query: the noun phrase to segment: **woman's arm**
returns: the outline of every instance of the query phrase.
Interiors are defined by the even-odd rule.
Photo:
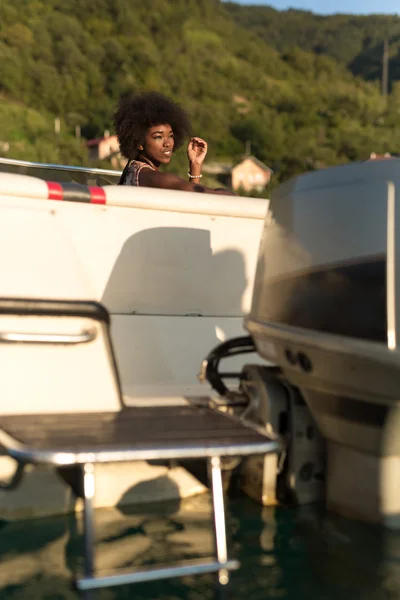
[[[188,173],[189,181],[195,183],[200,183],[202,165],[207,154],[208,148],[207,142],[201,138],[197,137],[192,137],[188,145],[187,149],[187,153],[189,164],[189,171]]]
[[[140,186],[168,189],[205,193],[236,196],[237,195],[228,189],[214,189],[195,183],[186,181],[175,174],[168,173],[164,173],[144,167],[141,170],[139,174],[139,182]]]

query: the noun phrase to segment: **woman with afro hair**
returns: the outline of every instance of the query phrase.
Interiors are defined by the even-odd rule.
[[[160,164],[169,164],[173,151],[182,145],[186,136],[190,135],[191,126],[187,114],[179,105],[157,92],[147,92],[140,95],[121,99],[114,117],[115,130],[118,137],[121,153],[129,160],[122,174],[119,184],[212,193],[234,195],[231,191],[223,189],[211,189],[199,184],[202,165],[207,153],[207,143],[199,137],[191,137],[187,149],[189,168],[187,181],[174,174],[159,171]]]

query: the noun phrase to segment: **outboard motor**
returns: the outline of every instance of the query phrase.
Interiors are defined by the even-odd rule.
[[[400,159],[393,158],[385,161],[371,161],[332,168],[300,176],[280,186],[272,196],[261,242],[251,312],[244,322],[259,355],[275,367],[250,366],[245,368],[241,376],[240,392],[249,400],[246,416],[277,428],[286,444],[287,453],[292,453],[289,480],[295,493],[302,476],[316,487],[323,476],[324,456],[326,452],[326,506],[344,515],[398,527],[400,523],[400,385],[400,356],[398,351],[400,326]],[[284,413],[286,401],[286,427],[271,414]],[[303,460],[304,440],[310,441],[310,456]],[[315,434],[315,422],[324,439],[324,445]]]
[[[278,367],[261,364],[246,364],[240,373],[219,371],[220,362],[225,359],[257,351],[252,338],[248,336],[229,340],[213,349],[203,362],[200,377],[201,381],[207,380],[220,396],[215,402],[222,410],[231,412],[242,419],[265,428],[271,435],[280,437],[282,450],[279,454],[270,454],[266,456],[256,456],[244,459],[238,469],[236,461],[223,465],[227,472],[234,466],[242,488],[248,496],[264,505],[287,504],[307,504],[322,498],[324,490],[324,444],[310,412],[298,390],[288,384]],[[233,387],[225,382],[237,379],[240,385]]]

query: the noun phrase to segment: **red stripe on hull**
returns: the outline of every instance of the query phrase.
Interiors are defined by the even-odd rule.
[[[48,199],[55,200],[63,200],[63,189],[61,184],[56,182],[46,182],[48,189]]]
[[[94,204],[106,204],[106,195],[104,190],[100,187],[89,186],[88,188],[90,192],[90,202]]]

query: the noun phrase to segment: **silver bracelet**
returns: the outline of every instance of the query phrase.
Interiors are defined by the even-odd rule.
[[[188,172],[188,177],[191,179],[201,178],[202,176],[202,174],[198,175],[192,175],[189,173]]]

